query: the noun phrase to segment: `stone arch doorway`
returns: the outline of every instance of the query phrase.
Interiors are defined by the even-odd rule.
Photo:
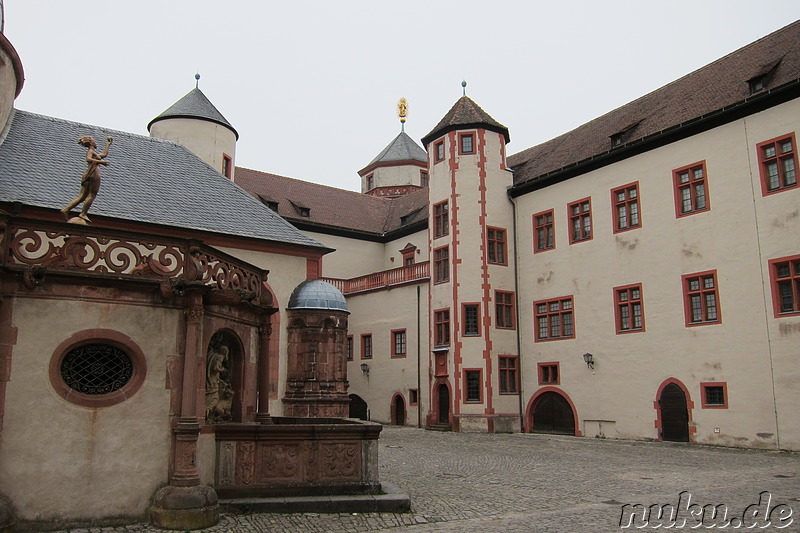
[[[350,400],[349,409],[349,418],[357,418],[365,421],[369,419],[369,412],[368,405],[364,399],[354,393],[349,395]]]
[[[659,430],[661,440],[677,442],[690,442],[689,413],[689,403],[685,389],[675,379],[662,384],[659,392],[657,402]]]
[[[434,424],[438,425],[450,425],[450,390],[448,385],[445,381],[437,383],[434,396],[436,400]]]
[[[393,396],[391,410],[391,425],[405,425],[406,421],[406,411],[405,402],[402,394],[398,393]]]
[[[539,390],[531,399],[528,409],[528,425],[532,433],[548,433],[580,436],[580,432],[577,428],[577,417],[571,401],[560,390],[553,388]]]

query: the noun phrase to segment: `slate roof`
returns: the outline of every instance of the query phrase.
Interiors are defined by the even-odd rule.
[[[25,205],[56,209],[60,209],[79,194],[81,176],[85,169],[85,149],[76,142],[81,135],[93,135],[101,151],[109,134],[114,138],[108,158],[110,164],[101,168],[102,187],[88,214],[195,230],[322,248],[321,244],[302,233],[179,144],[172,142],[44,116],[15,109],[12,113],[10,128],[0,147],[0,202],[20,202]]]
[[[457,129],[465,129],[479,127],[504,135],[506,143],[510,142],[510,138],[508,129],[494,119],[472,100],[466,96],[462,96],[431,132],[421,139],[424,147],[436,138],[444,134]]]
[[[701,118],[710,118],[738,104],[769,97],[776,89],[800,83],[800,21],[797,21],[669,84],[560,136],[509,157],[507,162],[514,172],[514,180],[516,187],[526,181],[526,186],[550,174],[612,153],[611,137],[621,133],[624,142],[617,150],[649,138],[664,134],[672,129],[685,128]],[[766,90],[751,95],[749,81],[761,75],[767,75]]]
[[[369,163],[368,167],[374,164],[397,161],[417,160],[427,164],[427,152],[423,149],[409,136],[405,132],[401,132],[395,139]]]
[[[239,137],[238,133],[204,94],[199,88],[195,88],[151,121],[147,126],[149,131],[153,123],[162,120],[174,118],[191,118],[209,121],[222,125],[231,130],[235,134],[237,141]]]
[[[278,214],[291,221],[303,224],[315,225],[321,228],[338,228],[378,236],[400,229],[404,225],[427,218],[428,189],[424,188],[402,197],[390,199],[372,196],[305,181],[240,167],[236,167],[235,174],[236,183],[255,197],[265,202],[277,202]],[[309,217],[303,217],[295,206],[309,208]],[[404,217],[417,214],[413,217]]]

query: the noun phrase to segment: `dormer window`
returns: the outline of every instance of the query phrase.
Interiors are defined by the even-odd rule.
[[[765,89],[767,81],[767,75],[762,75],[752,79],[748,81],[749,85],[750,94],[754,94],[759,92]]]
[[[783,58],[761,65],[760,70],[748,80],[749,92],[752,95],[760,92],[766,89],[770,82],[772,77]]]
[[[298,209],[300,216],[305,217],[310,217],[310,210],[309,208],[301,207]]]
[[[265,204],[267,207],[275,212],[279,211],[278,210],[278,203],[276,202],[266,201]]]
[[[640,123],[642,121],[637,121],[626,126],[619,131],[615,133],[610,136],[611,142],[611,148],[613,149],[623,145],[629,141],[631,137],[633,132]]]

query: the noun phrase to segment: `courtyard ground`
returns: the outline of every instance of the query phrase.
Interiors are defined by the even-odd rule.
[[[683,444],[593,439],[550,435],[514,434],[478,434],[435,432],[405,427],[385,427],[381,435],[379,456],[382,481],[391,482],[411,497],[413,512],[405,514],[374,513],[358,514],[223,514],[219,525],[202,531],[211,533],[292,532],[354,533],[377,531],[420,533],[430,532],[597,533],[653,528],[659,524],[653,512],[648,523],[634,520],[627,529],[620,528],[620,518],[628,524],[632,508],[623,513],[624,504],[668,505],[679,508],[674,523],[687,519],[682,530],[698,524],[689,512],[705,505],[724,505],[728,517],[717,516],[709,529],[763,531],[800,531],[800,453],[722,448]],[[149,533],[161,531],[142,524],[105,528],[71,529],[69,533]],[[668,516],[663,519],[660,530],[670,525]],[[748,510],[744,525],[736,522]]]

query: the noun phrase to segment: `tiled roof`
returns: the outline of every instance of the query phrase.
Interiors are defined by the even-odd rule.
[[[60,209],[77,196],[80,189],[80,178],[86,167],[84,148],[77,144],[77,138],[86,135],[93,135],[101,150],[108,135],[114,138],[108,158],[109,165],[101,168],[102,182],[100,191],[89,213],[90,218],[94,215],[229,235],[240,236],[312,247],[323,247],[320,243],[306,236],[179,144],[172,142],[39,115],[15,109],[7,136],[0,145],[0,202],[20,202],[25,205],[56,209]]]
[[[398,229],[418,219],[413,220],[402,218],[425,207],[423,218],[427,219],[427,189],[422,189],[406,196],[394,199],[381,198],[273,174],[237,167],[235,171],[236,183],[255,197],[265,202],[277,203],[278,214],[291,221],[323,227],[344,229],[379,236]],[[308,209],[308,216],[303,216],[295,206],[301,206]]]
[[[376,163],[399,161],[416,160],[427,164],[427,152],[424,150],[404,132],[401,132],[389,145],[370,162],[368,167]]]
[[[423,146],[427,146],[432,141],[436,138],[444,134],[457,129],[464,129],[474,127],[482,127],[489,130],[504,135],[506,143],[510,142],[510,136],[507,128],[495,120],[471,99],[466,96],[462,96],[432,131],[422,139]]]
[[[148,132],[153,123],[161,120],[175,118],[191,118],[210,121],[224,126],[232,131],[238,140],[239,136],[237,131],[233,127],[215,107],[199,88],[195,88],[151,121],[148,125]]]
[[[753,101],[769,96],[774,89],[793,83],[800,83],[800,21],[797,21],[694,72],[560,136],[509,157],[508,164],[514,171],[514,180],[517,185],[534,182],[546,175],[613,152],[611,138],[620,135],[622,141],[617,150],[648,137],[691,124],[701,117],[708,117],[749,99]],[[767,74],[765,90],[751,96],[749,80]]]

